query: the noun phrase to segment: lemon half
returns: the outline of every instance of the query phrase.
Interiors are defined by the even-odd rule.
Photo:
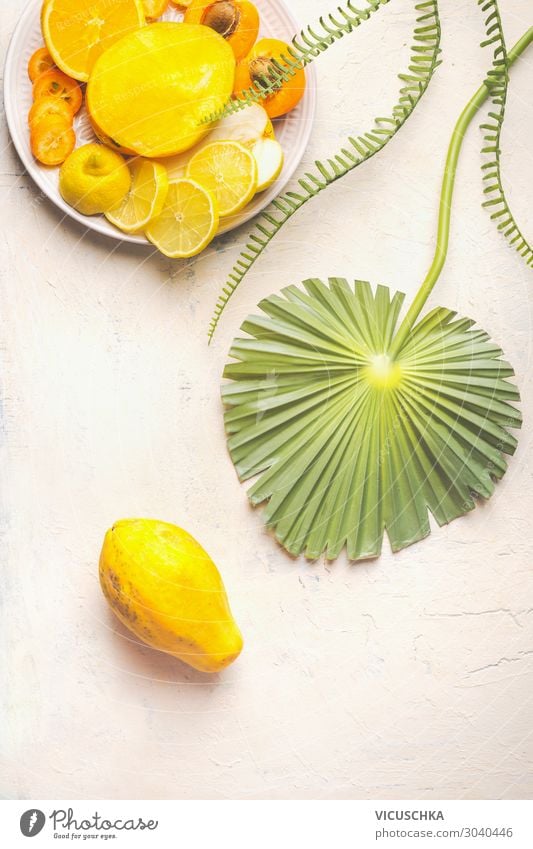
[[[162,253],[171,258],[185,258],[197,255],[212,241],[218,229],[219,215],[216,199],[210,191],[193,180],[186,178],[169,182],[167,196],[161,213],[149,223],[144,234]]]

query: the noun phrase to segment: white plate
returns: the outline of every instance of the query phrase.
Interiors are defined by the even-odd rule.
[[[59,169],[40,165],[31,154],[27,118],[32,101],[32,88],[27,73],[28,61],[34,51],[43,44],[40,22],[41,0],[31,0],[21,16],[10,43],[5,64],[4,91],[5,111],[9,130],[15,147],[26,169],[43,193],[67,215],[89,228],[118,240],[142,244],[151,244],[142,236],[123,234],[102,216],[83,216],[63,201],[58,188]],[[316,104],[316,79],[314,67],[306,68],[307,80],[306,94],[296,109],[284,118],[276,122],[276,135],[285,153],[284,167],[278,180],[266,191],[257,195],[243,211],[231,219],[219,232],[226,232],[246,222],[263,210],[290,179],[301,160],[310,137]],[[269,36],[288,41],[299,31],[298,24],[282,0],[255,0],[262,22],[260,36]],[[95,140],[84,107],[76,118],[75,125],[78,145]],[[163,18],[170,20],[181,20],[182,14],[171,4]]]

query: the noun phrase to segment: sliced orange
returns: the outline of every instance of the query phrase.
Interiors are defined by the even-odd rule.
[[[80,86],[76,81],[59,70],[54,68],[41,74],[34,83],[33,88],[33,97],[35,101],[43,97],[55,97],[63,100],[67,103],[71,110],[72,114],[76,114],[82,106],[82,94]]]
[[[61,98],[48,96],[40,98],[32,104],[28,117],[28,123],[31,128],[46,118],[53,116],[62,118],[66,120],[71,124],[73,120],[73,114],[71,109],[67,102]]]
[[[57,166],[63,163],[73,150],[76,142],[76,137],[72,126],[72,122],[59,116],[51,115],[32,127],[30,135],[32,153],[37,160],[46,166]]]
[[[41,18],[42,29],[46,45],[57,66],[67,74],[77,80],[86,82],[97,58],[113,44],[125,35],[145,25],[145,17],[141,0],[64,0],[44,0]]]
[[[28,65],[28,74],[31,81],[33,82],[44,72],[53,68],[55,63],[48,50],[45,46],[35,51],[30,58]]]

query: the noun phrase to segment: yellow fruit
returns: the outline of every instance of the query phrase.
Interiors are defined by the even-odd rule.
[[[246,146],[250,146],[267,133],[271,122],[265,110],[260,104],[254,103],[244,109],[223,118],[215,125],[209,134],[207,142],[223,140],[237,141]]]
[[[131,176],[131,184],[129,192],[118,206],[106,214],[107,219],[124,232],[130,233],[142,230],[148,225],[149,221],[161,213],[168,191],[168,178],[165,166],[156,162],[140,158],[129,161],[129,168]]]
[[[150,519],[133,519],[118,521],[106,534],[100,558],[99,574],[102,590],[113,611],[125,626],[149,646],[172,655],[200,671],[214,673],[224,669],[238,657],[243,645],[241,633],[232,616],[222,579],[214,563],[196,540],[185,531],[171,524]]]
[[[91,117],[102,131],[120,145],[146,157],[156,158],[174,155],[191,147],[209,131],[209,125],[202,123],[203,119],[224,105],[231,95],[235,68],[233,52],[225,40],[213,30],[207,27],[171,22],[159,22],[129,34],[116,43],[97,60],[87,86],[87,104]]]
[[[144,12],[146,19],[151,21],[156,20],[162,16],[167,7],[169,0],[142,0],[143,4]]]
[[[276,140],[264,137],[258,140],[251,149],[258,166],[258,179],[257,192],[263,191],[275,182],[279,176],[283,168],[284,156],[282,147]]]
[[[82,214],[91,215],[108,211],[116,207],[129,191],[131,180],[130,172],[123,158],[118,154],[96,143],[91,143],[78,148],[71,153],[60,168],[59,187],[63,199]]]
[[[269,118],[266,128],[264,132],[264,137],[268,138],[275,139],[275,129],[272,120]]]
[[[136,156],[135,152],[128,148],[124,148],[104,133],[101,130],[93,120],[92,121],[89,114],[91,126],[98,140],[104,145],[114,151],[128,156]]]
[[[41,17],[42,29],[47,48],[57,66],[65,73],[78,80],[86,82],[97,58],[115,42],[128,33],[145,25],[145,19],[141,0],[44,0]]]
[[[218,141],[205,146],[192,157],[187,168],[187,176],[204,186],[217,197],[220,217],[228,216],[237,213],[250,201],[257,189],[258,173],[256,161],[250,150],[242,144],[232,141]]]
[[[219,215],[215,197],[202,186],[189,179],[180,179],[169,183],[167,197],[160,215],[149,223],[144,234],[162,253],[171,258],[186,258],[197,255],[212,241],[218,229]]]

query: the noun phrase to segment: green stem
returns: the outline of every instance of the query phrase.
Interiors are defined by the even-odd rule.
[[[448,150],[440,198],[437,243],[434,258],[426,276],[396,334],[389,353],[392,357],[400,350],[429,296],[444,266],[448,247],[452,201],[457,165],[462,144],[468,126],[490,94],[488,87],[484,82],[462,111],[453,131]],[[508,67],[512,65],[533,41],[533,27],[530,27],[508,53]]]

